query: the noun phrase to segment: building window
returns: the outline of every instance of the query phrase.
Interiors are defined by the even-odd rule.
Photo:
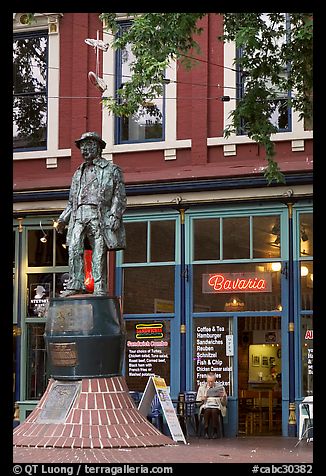
[[[147,220],[136,222],[125,222],[126,234],[128,246],[123,253],[123,281],[124,303],[124,314],[148,314],[164,312],[174,313],[175,236],[175,220]]]
[[[198,388],[198,386],[206,380],[207,372],[211,371],[215,373],[218,381],[225,387],[228,395],[233,395],[233,356],[227,355],[226,348],[226,336],[233,334],[232,329],[232,324],[231,319],[224,317],[209,317],[205,318],[193,318],[193,388]],[[210,342],[209,346],[206,343]],[[209,347],[209,352],[206,352]]]
[[[288,105],[288,101],[291,96],[291,91],[283,91],[275,90],[273,97],[276,98],[270,102],[273,107],[273,111],[269,121],[277,128],[277,132],[291,132],[292,110]],[[237,101],[241,101],[245,94],[246,88],[246,73],[240,67],[237,73]],[[285,42],[290,30],[289,14],[284,14],[284,26],[285,34],[283,38],[278,38],[277,41],[281,42]],[[246,126],[244,120],[242,120],[238,131],[238,135],[246,135]],[[239,58],[245,55],[245,50],[242,48],[238,48],[236,53],[238,58]],[[289,65],[285,65],[281,76],[287,77]],[[270,20],[267,14],[261,14],[262,18],[267,24]],[[259,54],[258,50],[256,54]]]
[[[281,267],[274,271],[273,266],[276,262],[266,262],[262,263],[193,264],[193,312],[231,312],[254,311],[281,311]]]
[[[299,313],[298,320],[299,318],[300,336],[299,351],[301,354],[301,396],[313,395],[313,212],[307,212],[299,211],[297,223],[297,246],[299,285],[299,304],[298,302]]]
[[[47,358],[43,336],[46,317],[46,311],[50,297],[60,297],[65,289],[69,277],[68,268],[68,254],[63,236],[56,233],[52,225],[45,225],[41,227],[26,227],[26,251],[27,257],[26,280],[26,303],[25,316],[27,336],[26,347],[26,386],[25,393],[27,399],[39,399],[45,391],[47,383]],[[48,222],[47,218],[44,222]]]
[[[45,324],[30,324],[27,329],[27,342],[28,354],[27,363],[28,361],[27,370],[27,399],[39,399],[43,394],[47,383],[46,360],[46,353],[44,337],[44,332]]]
[[[160,141],[164,140],[164,98],[160,97],[152,101],[141,106],[135,114],[129,117],[116,117],[115,126],[115,135],[117,144],[155,141]],[[129,43],[123,50],[118,50],[116,54],[116,89],[121,89],[124,83],[130,79],[132,72],[130,66],[135,57],[132,52],[132,48]],[[120,25],[121,31],[129,27],[131,23],[124,23]]]
[[[19,33],[14,35],[13,48],[14,67],[13,76],[14,80],[13,85],[14,105],[13,110],[13,147],[15,151],[24,150],[42,150],[47,148],[47,71],[48,37],[46,32],[40,32]]]

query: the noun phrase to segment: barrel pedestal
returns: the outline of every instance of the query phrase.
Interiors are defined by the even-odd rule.
[[[50,379],[46,390],[37,406],[22,424],[15,428],[13,436],[13,446],[68,448],[110,448],[158,446],[175,444],[171,439],[159,432],[144,416],[139,413],[129,392],[125,379],[121,374],[125,347],[125,327],[120,308],[120,301],[117,297],[82,295],[78,295],[65,298],[55,298],[50,300],[45,331],[45,338],[48,357]]]

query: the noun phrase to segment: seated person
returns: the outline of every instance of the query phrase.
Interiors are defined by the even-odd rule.
[[[224,387],[220,383],[216,382],[216,376],[214,372],[208,372],[207,377],[207,381],[199,385],[196,400],[202,402],[200,407],[199,414],[203,414],[205,433],[205,438],[209,438],[209,428],[211,422],[213,431],[213,438],[217,438],[217,432],[219,421],[219,413],[223,418],[226,414],[227,398],[227,394]]]

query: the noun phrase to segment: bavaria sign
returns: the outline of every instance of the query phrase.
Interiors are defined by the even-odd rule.
[[[271,275],[268,273],[216,273],[212,274],[202,274],[202,293],[233,293],[235,292],[240,293],[248,292],[250,293],[257,292],[272,292],[272,286]]]

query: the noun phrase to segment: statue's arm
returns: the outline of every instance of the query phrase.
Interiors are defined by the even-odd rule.
[[[119,219],[121,219],[124,212],[126,208],[127,202],[126,196],[125,187],[122,171],[119,167],[115,166],[113,173],[114,190],[113,193],[110,212],[113,216]]]
[[[66,207],[60,215],[57,222],[58,223],[57,228],[56,228],[59,233],[63,233],[64,230],[69,221],[71,214],[72,210],[73,196],[73,186],[71,186],[68,202]]]

